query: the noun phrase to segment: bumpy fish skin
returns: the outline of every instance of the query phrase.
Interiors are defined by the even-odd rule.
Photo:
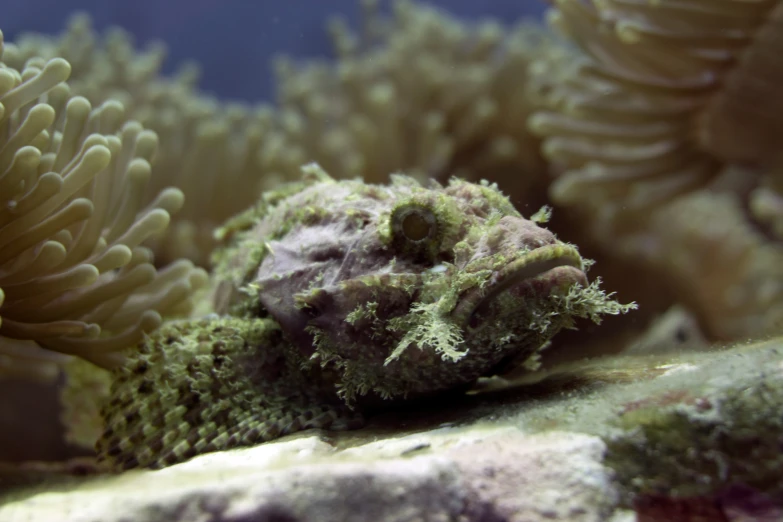
[[[386,186],[330,179],[316,164],[305,167],[305,181],[265,195],[257,207],[233,219],[218,232],[228,245],[216,255],[215,318],[169,323],[130,353],[128,363],[116,371],[111,397],[102,413],[107,428],[97,445],[100,459],[119,469],[166,466],[206,452],[259,443],[306,428],[348,429],[362,425],[362,410],[397,400],[429,395],[464,386],[510,362],[528,362],[561,329],[573,326],[574,317],[588,317],[598,322],[601,314],[625,312],[630,306],[617,304],[586,279],[583,261],[574,246],[559,242],[552,233],[521,216],[495,186],[454,180],[447,186],[426,186],[399,174]]]

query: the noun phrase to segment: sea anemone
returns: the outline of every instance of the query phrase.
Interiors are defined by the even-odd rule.
[[[261,156],[267,172],[295,173],[303,162],[316,161],[341,177],[361,176],[370,181],[383,182],[390,173],[401,170],[418,178],[458,176],[474,180],[490,178],[516,197],[516,203],[542,202],[546,186],[545,165],[539,153],[539,140],[526,129],[525,118],[533,110],[526,88],[527,69],[533,57],[543,53],[550,37],[538,27],[522,24],[509,30],[494,21],[463,22],[432,7],[405,1],[394,2],[392,16],[379,14],[376,0],[363,0],[364,22],[359,34],[351,32],[343,21],[335,18],[329,26],[336,47],[337,63],[312,61],[300,65],[288,59],[277,60],[279,90],[276,134],[263,142]]]
[[[0,62],[0,375],[18,374],[43,377],[53,374],[62,354],[78,356],[102,367],[112,367],[122,360],[121,351],[138,342],[144,334],[160,326],[162,315],[188,312],[192,290],[205,284],[206,274],[184,259],[156,271],[151,251],[140,245],[149,237],[166,229],[170,216],[183,205],[183,192],[174,188],[164,189],[145,206],[143,195],[151,175],[150,164],[157,148],[157,136],[134,121],[125,121],[122,103],[109,100],[94,108],[86,98],[72,95],[66,82],[72,68],[66,60],[30,58],[21,71]],[[2,55],[2,38],[0,33],[0,60]]]
[[[694,311],[704,332],[713,340],[727,341],[777,335],[783,331],[783,245],[766,237],[748,220],[742,199],[738,193],[699,190],[653,209],[636,233],[615,237],[614,253],[633,258],[656,271],[659,284],[669,286],[679,301]]]
[[[277,62],[279,106],[250,106],[219,101],[196,91],[197,67],[186,63],[173,77],[162,76],[160,69],[166,47],[158,43],[137,51],[129,34],[115,28],[102,35],[95,34],[86,15],[75,15],[62,36],[22,35],[8,50],[8,63],[20,67],[30,56],[63,57],[75,65],[69,84],[74,92],[96,105],[110,99],[122,101],[127,115],[158,134],[160,145],[144,201],[149,203],[162,188],[173,185],[185,193],[185,203],[165,232],[147,240],[159,264],[182,257],[208,267],[215,242],[212,231],[225,219],[254,203],[262,192],[285,180],[298,179],[300,166],[315,160],[341,178],[361,176],[370,181],[384,181],[390,173],[403,170],[415,176],[491,178],[515,196],[515,203],[537,209],[543,203],[546,186],[545,164],[539,152],[540,140],[526,129],[526,116],[533,111],[525,84],[527,68],[533,57],[541,55],[551,39],[541,28],[523,24],[510,30],[493,21],[466,23],[432,8],[405,1],[395,2],[393,16],[380,15],[377,0],[362,0],[366,20],[359,36],[338,19],[329,24],[338,61],[297,63],[282,57]]]
[[[780,82],[768,80],[780,76],[780,66],[772,63],[780,52],[770,52],[770,41],[781,42],[781,3],[777,0],[686,0],[674,2],[639,0],[555,0],[548,21],[580,48],[557,83],[553,83],[547,97],[548,109],[530,117],[530,130],[544,138],[543,150],[557,177],[549,191],[555,203],[586,206],[610,218],[621,211],[644,209],[705,185],[719,172],[726,161],[756,161],[770,152],[769,139],[758,139],[781,122],[780,109],[774,118],[762,118],[755,123],[756,132],[746,133],[752,114],[741,109],[755,93],[764,92],[763,112],[781,105],[774,91]],[[765,64],[776,73],[757,74]],[[748,86],[765,83],[761,89]]]
[[[235,103],[225,103],[197,91],[198,67],[193,63],[184,63],[173,76],[164,76],[160,70],[166,53],[165,45],[156,42],[141,50],[136,49],[131,35],[120,28],[112,28],[101,34],[94,32],[87,14],[76,14],[71,19],[65,32],[57,37],[34,34],[22,34],[6,51],[6,64],[20,68],[30,57],[41,56],[45,58],[64,57],[74,67],[68,83],[73,93],[85,97],[94,107],[108,100],[121,101],[126,115],[156,133],[160,139],[150,179],[143,196],[143,203],[151,203],[165,187],[175,186],[185,194],[185,202],[168,227],[145,242],[152,249],[158,266],[183,257],[201,266],[209,266],[211,253],[214,246],[213,229],[227,218],[254,203],[262,191],[281,181],[263,170],[257,156],[262,140],[270,131],[272,117],[269,109],[263,106],[251,107]]]
[[[555,214],[582,245],[590,245],[599,259],[610,258],[634,274],[627,289],[648,310],[647,304],[668,294],[689,306],[710,338],[726,340],[778,333],[783,327],[774,310],[783,296],[779,290],[781,248],[764,233],[769,230],[783,238],[783,113],[778,93],[783,70],[778,56],[783,49],[783,3],[778,0],[553,0],[548,22],[565,38],[558,52],[549,52],[528,69],[542,108],[527,119],[531,131],[543,139],[542,150],[554,179],[549,190],[552,202],[565,208]],[[660,282],[650,295],[637,296],[642,272]],[[766,230],[757,226],[760,220],[769,226]]]

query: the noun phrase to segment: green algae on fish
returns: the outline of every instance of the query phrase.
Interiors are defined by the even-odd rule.
[[[559,241],[552,233],[522,216],[495,185],[452,180],[447,186],[422,184],[409,177],[394,174],[389,185],[369,185],[358,180],[335,181],[314,163],[303,168],[305,180],[264,195],[257,206],[232,219],[218,233],[226,245],[216,254],[214,316],[169,323],[128,353],[128,363],[115,372],[111,395],[103,411],[105,430],[97,445],[99,458],[115,468],[163,467],[203,453],[259,443],[307,428],[348,429],[362,426],[364,412],[395,402],[463,388],[509,364],[528,364],[559,330],[572,327],[579,316],[599,322],[601,315],[623,313],[635,306],[619,304],[586,277],[586,264],[574,246]]]

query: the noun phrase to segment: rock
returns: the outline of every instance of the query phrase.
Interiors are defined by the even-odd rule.
[[[606,446],[598,437],[560,432],[527,436],[515,428],[478,428],[447,428],[364,444],[339,451],[315,436],[275,442],[248,449],[208,455],[159,471],[132,472],[109,478],[94,479],[68,491],[43,493],[0,507],[0,520],[15,521],[109,522],[131,520],[138,522],[201,521],[417,521],[521,521],[570,520],[587,522],[605,520],[617,504],[618,494],[601,460]]]
[[[783,353],[777,340],[722,354],[710,362],[688,368],[651,382],[657,389],[654,393],[623,405],[615,425],[622,430],[606,437],[609,447],[607,462],[617,471],[619,480],[627,484],[629,493],[658,494],[665,492],[671,496],[700,496],[717,494],[740,483],[783,500],[783,418],[780,411],[783,406]]]
[[[783,342],[773,340],[711,352],[610,358],[578,363],[517,381],[489,378],[467,396],[417,405],[375,417],[367,429],[342,433],[308,432],[252,448],[209,454],[166,469],[87,478],[63,484],[45,484],[7,496],[0,510],[0,521],[231,521],[447,521],[664,521],[688,513],[706,520],[772,520],[783,511],[783,462],[779,450],[783,443]]]

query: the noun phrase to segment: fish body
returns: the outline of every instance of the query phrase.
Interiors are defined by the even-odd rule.
[[[369,185],[358,180],[334,181],[316,165],[308,165],[304,181],[265,195],[256,207],[229,221],[217,234],[226,243],[216,256],[214,306],[216,314],[210,318],[171,322],[129,353],[127,364],[116,371],[110,399],[102,412],[106,428],[97,445],[99,458],[119,469],[166,466],[202,453],[255,444],[306,428],[347,429],[361,426],[364,412],[380,405],[441,393],[468,385],[506,365],[529,363],[560,329],[572,327],[577,316],[598,320],[602,314],[627,311],[586,279],[585,264],[574,246],[561,242],[550,231],[523,217],[494,185],[454,180],[445,186],[435,183],[425,186],[409,177],[395,174],[388,185]]]

